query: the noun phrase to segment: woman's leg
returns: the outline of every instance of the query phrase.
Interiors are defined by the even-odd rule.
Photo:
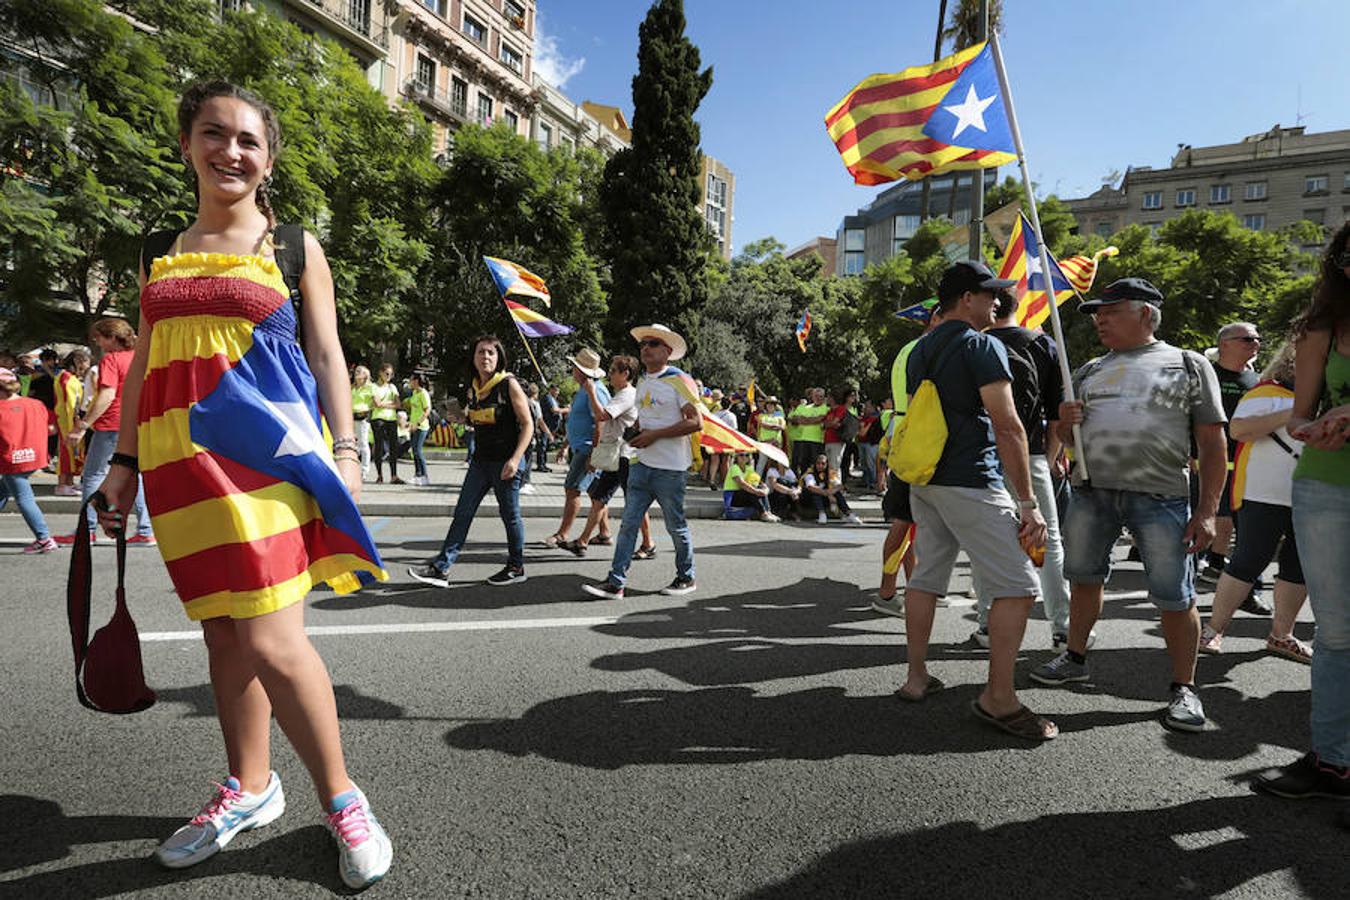
[[[581,535],[577,538],[577,542],[583,546],[587,545],[597,528],[601,528],[601,523],[607,519],[607,506],[597,500],[592,500],[590,511]],[[608,528],[602,531],[607,532]]]
[[[1309,594],[1305,585],[1292,583],[1281,579],[1277,576],[1274,582],[1274,605],[1270,635],[1278,640],[1290,637],[1297,617]]]
[[[841,489],[835,492],[834,498],[842,515],[849,515],[851,512],[844,493]]]
[[[367,418],[354,420],[354,433],[357,443],[361,469],[363,478],[368,476],[371,465],[371,455],[369,442],[370,432],[370,420]]]
[[[423,450],[429,431],[425,430],[414,429],[412,433],[412,453],[416,477],[425,477],[427,473]]]
[[[1232,553],[1216,585],[1209,624],[1211,631],[1222,634],[1228,625],[1234,613],[1248,594],[1254,581],[1276,556],[1282,537],[1287,533],[1292,537],[1292,518],[1290,508],[1248,500],[1236,510],[1237,540]]]
[[[505,480],[500,478],[500,469],[492,482],[499,509],[499,513],[505,527],[508,546],[508,566],[518,569],[523,569],[524,545],[524,528],[519,501],[519,490],[522,483],[523,473],[518,472],[513,478]]]
[[[378,480],[383,481],[383,464],[386,453],[388,451],[386,434],[383,420],[372,420],[370,424],[374,437],[373,460]]]
[[[38,541],[45,541],[51,536],[43,515],[35,499],[29,480],[31,473],[16,473],[2,475],[9,495],[13,497],[24,520]]]
[[[641,547],[645,549],[650,548],[654,548],[654,543],[652,537],[649,517],[648,513],[644,511],[640,524],[641,540]]]
[[[1239,580],[1225,570],[1217,582],[1213,597],[1210,618],[1208,624],[1209,629],[1219,634],[1224,633],[1236,611],[1251,590],[1252,582]]]
[[[303,629],[303,603],[295,603],[285,608],[259,617],[234,620],[235,632],[244,656],[250,660],[279,725],[310,773],[325,812],[332,798],[351,789],[342,752],[334,692],[326,667]]]
[[[262,792],[268,784],[270,772],[270,726],[272,706],[249,657],[240,643],[234,621],[228,618],[213,618],[202,622],[203,634],[208,652],[210,676],[218,720],[226,748],[228,773],[238,779],[243,791],[256,794]]]

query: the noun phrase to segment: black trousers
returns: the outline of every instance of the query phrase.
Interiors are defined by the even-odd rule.
[[[374,436],[374,462],[378,476],[383,477],[382,463],[387,459],[389,464],[391,478],[397,478],[397,451],[398,447],[397,422],[386,420],[370,420]]]

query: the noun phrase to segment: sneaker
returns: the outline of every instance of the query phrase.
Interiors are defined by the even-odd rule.
[[[408,568],[408,575],[418,582],[441,588],[448,588],[449,584],[447,574],[431,564],[425,566]]]
[[[1322,797],[1350,801],[1350,768],[1334,766],[1320,761],[1316,753],[1309,752],[1296,762],[1258,778],[1255,783],[1256,787],[1274,795],[1291,799]]]
[[[987,626],[979,626],[972,634],[971,639],[976,645],[984,649],[989,649],[990,645],[990,638],[989,631]]]
[[[1205,730],[1206,722],[1203,706],[1198,696],[1192,688],[1186,685],[1180,685],[1173,689],[1171,701],[1166,710],[1163,724],[1169,728],[1191,732],[1201,732]]]
[[[167,868],[185,868],[196,864],[214,855],[221,850],[240,832],[261,827],[272,822],[284,812],[285,802],[279,779],[275,772],[271,772],[267,786],[260,795],[240,791],[240,784],[236,778],[230,776],[224,784],[218,784],[216,793],[198,814],[161,844],[154,853],[155,860]]]
[[[1311,664],[1313,653],[1312,645],[1300,640],[1291,634],[1284,638],[1277,638],[1269,635],[1266,642],[1266,650],[1271,654],[1305,664]]]
[[[696,585],[694,579],[681,576],[677,576],[668,586],[660,590],[661,594],[669,596],[678,596],[693,593],[696,589]]]
[[[760,520],[764,522],[773,523],[781,522],[781,519],[777,515],[770,512],[766,512],[761,514]]]
[[[1029,675],[1032,680],[1047,686],[1057,686],[1075,682],[1087,682],[1090,676],[1087,665],[1074,662],[1066,650],[1050,661],[1034,669]]]
[[[73,485],[57,485],[54,490],[54,496],[81,496],[81,489]]]
[[[392,476],[390,482],[391,485],[404,485],[408,482],[397,476]]]
[[[1199,652],[1205,654],[1216,655],[1222,653],[1222,647],[1223,635],[1207,625],[1203,628],[1198,648]]]
[[[60,545],[50,536],[44,539],[36,540],[23,548],[22,552],[26,554],[44,554],[59,549]]]
[[[1052,651],[1056,653],[1061,653],[1067,651],[1068,647],[1068,637],[1067,633],[1061,632],[1056,632],[1052,634]],[[1098,635],[1094,628],[1090,633],[1087,642],[1086,649],[1091,649],[1097,641]]]
[[[361,790],[353,786],[352,790],[336,799],[337,803],[350,796],[349,800],[339,809],[326,815],[326,824],[338,847],[339,853],[339,873],[344,883],[350,888],[358,890],[366,887],[386,876],[392,861],[392,844],[386,832],[373,813],[368,800]]]
[[[845,519],[846,522],[850,524],[860,526],[864,524],[863,520],[855,514],[850,513]]]
[[[63,546],[69,546],[75,543],[77,536],[76,534],[69,534],[67,535],[56,535],[52,537],[56,544]],[[97,533],[91,529],[89,533],[91,543],[97,542]]]
[[[519,494],[530,495],[537,493],[537,490],[533,484],[523,484],[519,489]]]
[[[523,583],[528,580],[523,567],[512,567],[508,565],[498,572],[487,579],[486,583],[493,586],[507,586],[515,584]]]
[[[625,588],[607,579],[603,582],[584,584],[582,589],[589,595],[602,599],[623,599]]]
[[[889,598],[882,598],[878,596],[871,602],[871,607],[874,611],[903,619],[905,617],[904,596],[898,591]]]
[[[126,542],[129,545],[153,546],[157,546],[157,540],[153,534],[143,535],[139,533],[128,538]]]
[[[1239,609],[1252,615],[1266,617],[1270,617],[1273,612],[1272,608],[1261,595],[1254,586],[1243,601]]]
[[[828,517],[826,512],[823,511],[818,514],[817,519],[817,523],[822,525],[828,523]]]
[[[1196,574],[1197,580],[1209,584],[1217,584],[1218,580],[1224,571],[1223,567],[1208,564]]]

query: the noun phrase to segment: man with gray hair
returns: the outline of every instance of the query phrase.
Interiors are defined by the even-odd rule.
[[[1214,519],[1225,474],[1224,417],[1215,372],[1200,354],[1173,347],[1154,337],[1161,320],[1162,293],[1142,278],[1123,278],[1106,287],[1101,298],[1082,304],[1081,311],[1092,315],[1100,342],[1110,352],[1083,365],[1072,377],[1077,401],[1060,404],[1059,437],[1068,445],[1074,441],[1072,425],[1080,424],[1089,479],[1078,465],[1064,532],[1064,574],[1071,583],[1070,626],[1067,650],[1031,673],[1032,680],[1052,686],[1089,680],[1086,658],[1090,633],[1102,610],[1104,584],[1110,575],[1114,546],[1124,527],[1133,533],[1144,564],[1149,598],[1160,609],[1162,630],[1171,663],[1171,697],[1163,724],[1184,731],[1204,731],[1207,719],[1193,683],[1201,624],[1195,601],[1192,555],[1208,547],[1213,537]],[[1189,486],[1192,439],[1199,458],[1199,501],[1192,509]]]

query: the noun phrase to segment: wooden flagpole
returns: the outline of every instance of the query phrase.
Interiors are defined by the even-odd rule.
[[[519,323],[511,313],[510,307],[506,305],[506,295],[501,295],[504,308],[508,312],[508,317],[517,331],[523,342],[528,355],[538,374],[546,390],[550,386],[548,380],[544,375],[533,353],[529,343],[529,339],[524,333]]]

